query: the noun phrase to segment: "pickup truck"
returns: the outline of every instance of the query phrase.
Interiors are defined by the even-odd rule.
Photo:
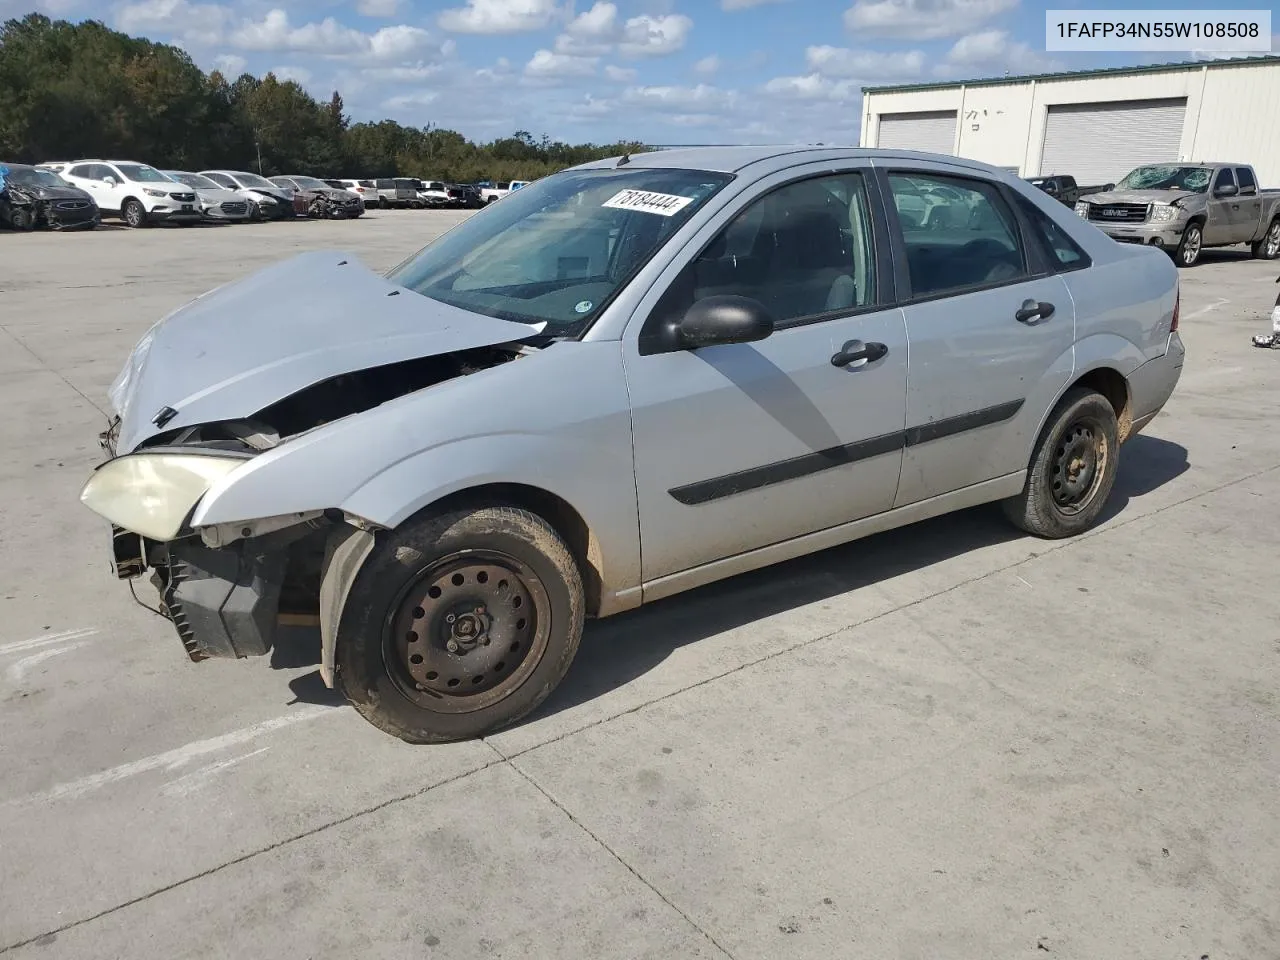
[[[1073,207],[1080,197],[1114,189],[1115,185],[1111,183],[1084,187],[1078,186],[1073,176],[1069,175],[1046,176],[1027,178],[1030,183],[1069,207]]]
[[[1239,162],[1143,165],[1129,172],[1112,191],[1095,194],[1076,202],[1074,211],[1117,241],[1158,246],[1170,253],[1181,268],[1196,265],[1204,248],[1249,243],[1254,257],[1270,260],[1280,256],[1280,190],[1260,190],[1253,167]]]
[[[487,205],[505,197],[512,191],[517,190],[526,185],[528,181],[498,181],[497,183],[481,187],[480,191],[483,202]]]

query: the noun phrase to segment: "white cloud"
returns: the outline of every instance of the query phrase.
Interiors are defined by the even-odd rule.
[[[289,21],[287,13],[281,9],[273,9],[260,21],[245,21],[230,34],[231,46],[246,50],[270,52],[289,52],[360,60],[375,64],[401,62],[420,56],[429,51],[446,56],[452,51],[450,44],[435,45],[429,32],[417,27],[402,25],[383,27],[371,34],[343,25],[332,17],[295,27]]]
[[[735,92],[704,84],[699,84],[693,87],[671,86],[639,86],[627,88],[623,94],[623,100],[629,103],[664,108],[674,108],[689,112],[690,108],[696,108],[701,112],[717,109],[731,108],[738,98]]]
[[[692,68],[694,72],[704,76],[710,76],[715,74],[721,66],[721,62],[718,56],[713,54],[699,60],[694,64]]]
[[[565,32],[571,36],[584,39],[607,39],[613,37],[616,32],[617,18],[617,6],[605,0],[599,0],[588,10],[577,16],[567,25]]]
[[[442,11],[438,19],[439,26],[446,30],[463,33],[486,34],[507,34],[533,31],[545,28],[561,13],[554,0],[467,0],[466,6]]]
[[[1013,41],[1006,31],[993,29],[966,35],[956,42],[947,54],[944,62],[934,69],[940,75],[949,75],[955,73],[957,69],[984,70],[991,72],[1031,73],[1040,72],[1053,72],[1064,68],[1064,64],[1020,41]]]
[[[216,44],[221,39],[224,28],[231,18],[230,10],[217,4],[192,3],[187,0],[141,0],[141,2],[123,5],[116,10],[115,26],[124,33],[143,34],[158,32],[170,33],[181,40],[196,44]]]
[[[807,65],[812,71],[832,77],[856,77],[867,80],[892,78],[897,79],[915,77],[923,74],[926,64],[926,55],[921,51],[915,50],[896,52],[886,52],[871,50],[857,50],[824,45],[808,47],[805,52]]]
[[[666,55],[682,49],[694,23],[689,17],[679,14],[669,14],[658,16],[643,15],[627,19],[619,49],[624,55],[633,57]]]
[[[398,95],[385,100],[382,105],[386,110],[401,110],[429,105],[435,101],[438,95],[431,91],[419,91],[411,93]]]
[[[625,68],[610,64],[605,66],[604,70],[604,74],[607,79],[611,81],[623,83],[633,83],[639,72],[633,68]]]
[[[768,4],[780,2],[785,2],[785,0],[720,0],[721,9],[725,11],[730,12],[748,9]]]
[[[769,95],[785,99],[849,102],[860,98],[860,84],[854,80],[835,80],[817,73],[811,73],[806,75],[775,77],[763,85],[763,92]]]
[[[388,18],[398,16],[405,0],[358,0],[357,7],[357,12],[364,16],[380,18]]]
[[[559,53],[539,48],[525,66],[525,74],[530,77],[547,78],[580,77],[594,75],[598,61],[597,57],[585,57]]]
[[[844,23],[849,30],[860,36],[877,36],[919,40],[935,39],[965,34],[992,17],[1017,7],[1019,0],[858,0],[845,12]]]
[[[302,67],[285,65],[273,68],[270,72],[274,74],[279,81],[283,82],[292,81],[304,86],[309,83],[312,77],[312,72]]]
[[[214,66],[230,80],[238,78],[245,70],[247,66],[247,60],[242,56],[231,54],[223,54],[214,58]]]

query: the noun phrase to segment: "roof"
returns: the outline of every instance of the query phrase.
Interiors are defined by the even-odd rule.
[[[629,154],[628,162],[619,168],[621,158],[617,156],[588,162],[570,169],[576,170],[605,169],[679,169],[720,173],[738,173],[752,165],[761,165],[753,174],[765,174],[806,164],[866,159],[872,161],[895,161],[902,164],[921,160],[990,173],[1006,174],[1008,169],[967,158],[893,148],[872,148],[817,145],[776,145],[772,146],[705,147]]]
[[[1216,68],[1241,65],[1260,66],[1280,64],[1280,56],[1262,55],[1208,61],[1204,60],[1185,61],[1160,64],[1102,68],[1040,74],[979,78],[965,80],[861,87],[863,93],[882,93],[949,89],[963,86],[1016,84],[1029,81],[1064,80],[1074,80],[1105,76],[1135,75],[1186,70],[1192,68]]]

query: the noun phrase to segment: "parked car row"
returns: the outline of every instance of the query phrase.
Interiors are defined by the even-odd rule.
[[[1247,244],[1255,258],[1270,260],[1280,257],[1280,189],[1261,189],[1252,165],[1229,162],[1197,162],[1141,165],[1128,173],[1119,183],[1093,187],[1078,187],[1073,177],[1064,175],[1028,178],[1031,183],[1063,202],[1118,242],[1156,246],[1168,252],[1180,268],[1195,266],[1205,248]]]
[[[331,186],[355,192],[363,199],[367,207],[426,209],[432,208],[476,209],[487,205],[526,185],[529,181],[501,181],[494,183],[459,184],[436,180],[412,178],[374,178],[370,179],[331,179],[324,181]]]

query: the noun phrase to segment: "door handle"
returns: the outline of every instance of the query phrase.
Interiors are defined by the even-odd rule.
[[[1035,320],[1042,320],[1050,318],[1056,310],[1055,306],[1050,303],[1027,299],[1015,313],[1015,319],[1022,323],[1029,323]]]
[[[889,351],[885,344],[877,342],[864,342],[857,340],[852,340],[845,343],[839,351],[831,357],[831,365],[838,367],[846,367],[856,362],[864,360],[874,362],[884,357]]]

